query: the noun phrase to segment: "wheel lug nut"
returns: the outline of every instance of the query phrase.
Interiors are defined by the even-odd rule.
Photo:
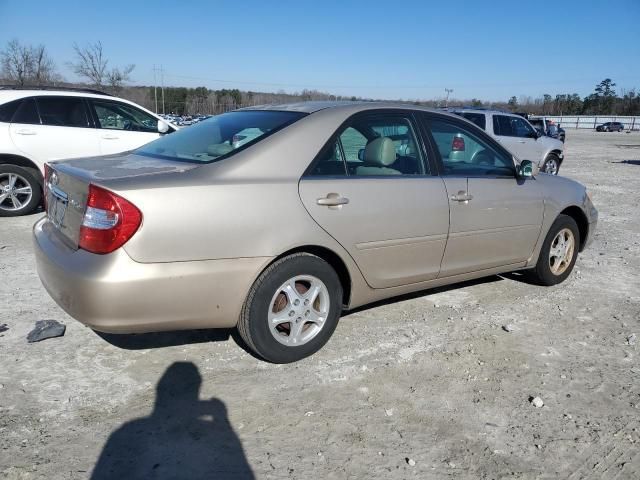
[[[293,310],[292,310],[289,312],[289,316],[293,317],[295,315],[295,311]]]
[[[296,299],[294,302],[294,305],[298,306],[300,302],[300,301]]]

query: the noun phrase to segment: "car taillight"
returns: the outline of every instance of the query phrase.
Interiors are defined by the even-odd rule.
[[[464,151],[465,149],[465,143],[464,138],[460,137],[454,137],[452,143],[452,150],[455,151]]]
[[[137,231],[142,221],[142,215],[139,209],[129,201],[112,192],[90,183],[86,209],[79,235],[79,247],[87,251],[98,254],[106,254],[114,251],[126,243]]]
[[[44,208],[45,212],[48,212],[48,205],[47,201],[48,195],[48,189],[50,178],[51,172],[52,170],[49,164],[45,163],[44,168],[44,184],[43,188]]]

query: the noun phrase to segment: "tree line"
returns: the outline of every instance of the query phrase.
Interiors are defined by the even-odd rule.
[[[15,39],[8,42],[0,54],[0,83],[22,86],[77,86],[101,89],[138,103],[152,110],[180,115],[191,114],[215,114],[242,106],[316,100],[375,100],[353,96],[343,96],[307,89],[295,93],[245,91],[237,89],[210,89],[204,86],[193,88],[179,87],[131,86],[134,64],[111,66],[100,41],[83,45],[73,44],[74,57],[66,63],[67,67],[86,83],[81,84],[66,82],[44,45],[26,45]],[[635,88],[629,90],[621,89],[619,94],[615,91],[616,83],[608,77],[595,86],[593,93],[583,98],[575,92],[553,95],[546,93],[536,99],[530,96],[513,96],[504,102],[489,102],[474,98],[467,100],[412,100],[414,104],[434,107],[453,106],[465,106],[491,108],[546,115],[640,115],[640,95]]]

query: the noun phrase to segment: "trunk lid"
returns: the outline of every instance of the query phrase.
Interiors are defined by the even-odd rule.
[[[142,181],[146,177],[155,177],[161,175],[180,173],[196,168],[201,165],[179,162],[175,162],[132,154],[105,156],[54,162],[47,164],[45,187],[46,214],[49,220],[56,228],[67,245],[74,249],[78,249],[79,234],[85,213],[90,183],[111,190],[109,184],[119,181],[136,180]]]

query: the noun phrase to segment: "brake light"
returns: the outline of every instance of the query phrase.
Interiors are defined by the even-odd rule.
[[[51,168],[49,164],[45,163],[44,168],[44,184],[43,188],[44,208],[45,212],[48,212],[48,205],[47,201],[48,195],[48,191],[49,181],[52,169]]]
[[[139,209],[129,201],[114,193],[90,183],[86,208],[79,236],[79,247],[87,251],[98,254],[106,254],[114,251],[126,243],[137,231],[142,221],[142,215]]]
[[[460,137],[454,137],[452,143],[452,150],[455,151],[465,151],[465,143],[464,138]]]

